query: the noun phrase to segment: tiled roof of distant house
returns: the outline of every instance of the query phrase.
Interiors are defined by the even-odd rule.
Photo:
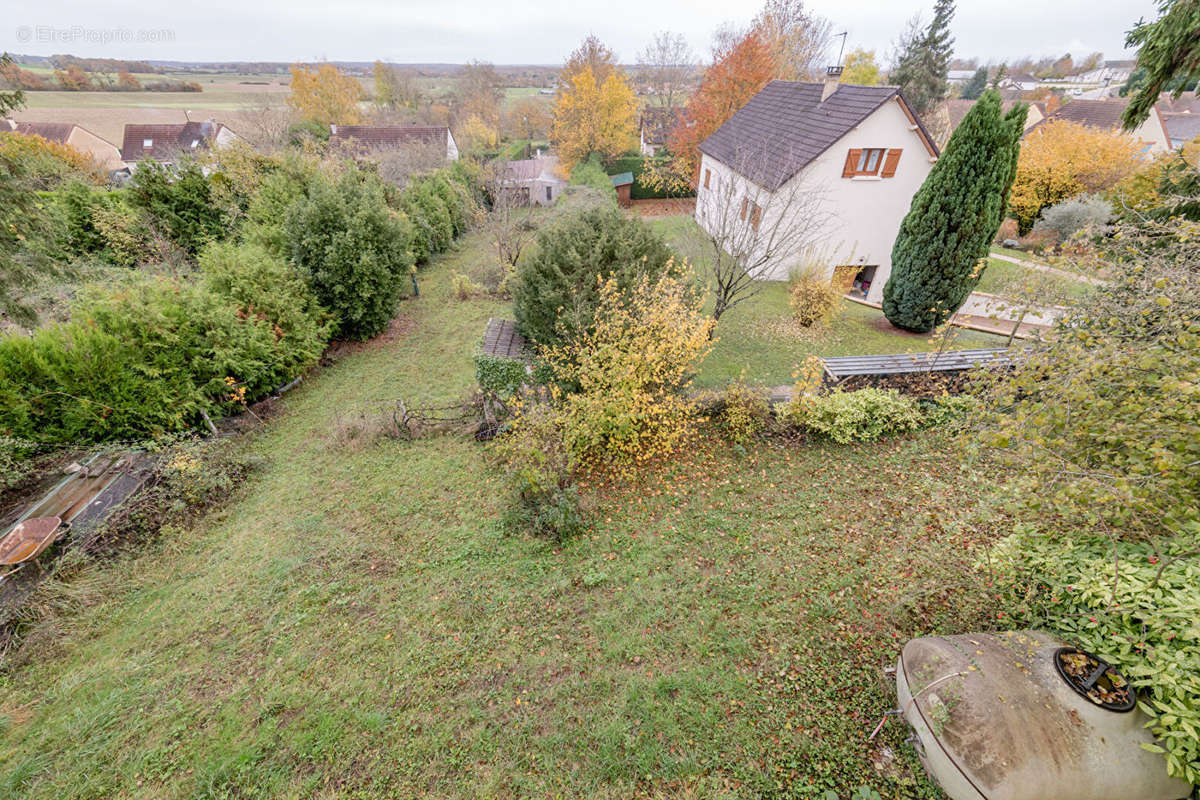
[[[14,132],[26,135],[35,135],[52,142],[63,144],[67,142],[75,126],[73,123],[42,122],[13,122],[12,127]]]
[[[907,111],[908,107],[898,87],[841,85],[825,101],[821,101],[823,84],[775,80],[771,82],[699,146],[701,151],[722,162],[770,191],[777,189],[889,100],[899,97]],[[938,153],[933,140],[918,118],[912,116],[931,153]]]
[[[192,152],[209,149],[211,143],[224,127],[221,123],[209,121],[175,124],[125,124],[121,154],[124,161],[131,162],[147,159],[159,161],[172,161],[182,152]]]
[[[380,150],[396,149],[415,144],[427,144],[447,146],[450,134],[447,126],[379,126],[357,125],[331,125],[330,146],[364,153]]]
[[[1075,99],[1065,104],[1047,116],[1046,122],[1053,120],[1067,120],[1091,127],[1108,130],[1121,126],[1123,113],[1128,101],[1124,99],[1098,100]]]
[[[642,110],[641,119],[641,126],[642,136],[647,145],[660,146],[665,145],[670,132],[680,117],[680,110],[648,106]]]
[[[1200,114],[1184,113],[1186,114],[1166,114],[1162,116],[1169,139],[1174,142],[1188,143],[1200,136]]]
[[[974,100],[952,99],[947,102],[947,109],[949,117],[950,129],[952,131],[958,127],[969,111],[978,101]],[[1002,113],[1006,114],[1020,101],[1011,99],[1002,101]]]
[[[1177,99],[1168,94],[1161,95],[1158,105],[1163,114],[1184,114],[1189,113],[1200,114],[1200,99],[1195,91],[1189,91],[1181,94]]]

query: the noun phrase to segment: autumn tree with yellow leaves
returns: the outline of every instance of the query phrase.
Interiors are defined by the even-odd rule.
[[[362,117],[357,104],[363,95],[363,88],[357,79],[342,72],[334,64],[324,63],[311,68],[298,64],[291,68],[291,92],[287,99],[288,105],[304,119],[324,125],[335,124],[360,124]]]
[[[597,42],[586,42],[569,60],[560,75],[561,88],[554,110],[551,138],[558,149],[560,162],[567,171],[594,152],[606,157],[616,157],[636,146],[637,99],[627,76],[615,63],[611,53]]]
[[[1081,193],[1105,193],[1138,170],[1140,152],[1144,145],[1131,137],[1118,131],[1108,131],[1086,126],[1066,120],[1052,120],[1042,125],[1025,137],[1021,147],[1016,175],[1009,199],[1010,213],[1016,217],[1023,233],[1029,230],[1044,208]]]

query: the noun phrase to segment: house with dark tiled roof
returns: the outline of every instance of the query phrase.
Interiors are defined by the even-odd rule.
[[[738,229],[750,238],[750,247],[772,249],[781,255],[769,257],[755,278],[783,281],[796,268],[810,265],[815,254],[833,282],[870,302],[880,302],[883,286],[890,274],[892,245],[913,198],[940,155],[935,141],[897,87],[840,85],[836,74],[823,83],[772,81],[702,144],[695,216],[698,224],[716,238],[723,229]],[[812,226],[819,219],[819,254],[787,252],[775,243],[785,238],[786,230]]]
[[[369,157],[373,154],[412,147],[429,146],[444,147],[447,161],[458,160],[459,151],[449,128],[445,126],[422,126],[412,125],[404,126],[382,125],[330,125],[330,148],[358,157]]]
[[[1045,126],[1055,121],[1063,120],[1101,130],[1123,132],[1140,142],[1146,155],[1154,155],[1171,150],[1170,138],[1161,112],[1158,106],[1153,107],[1147,120],[1135,130],[1124,132],[1122,117],[1129,100],[1125,98],[1111,98],[1103,100],[1074,99],[1066,103],[1026,132],[1025,137],[1034,135]]]
[[[1002,90],[1009,90],[1030,91],[1038,88],[1040,81],[1035,77],[1027,73],[1020,72],[1005,74],[998,83],[998,88]]]
[[[164,163],[175,163],[182,154],[202,152],[230,144],[240,138],[224,124],[210,120],[203,122],[190,122],[171,124],[151,124],[131,123],[125,125],[121,155],[126,165],[132,169],[141,161],[148,160]]]
[[[58,122],[36,122],[0,120],[0,131],[9,130],[20,134],[38,136],[49,141],[69,146],[89,156],[101,169],[110,174],[125,168],[120,152],[115,144],[77,124]]]
[[[642,109],[639,122],[640,136],[640,152],[647,156],[654,156],[659,150],[665,146],[671,131],[679,119],[680,109],[671,109],[660,107],[648,106]]]

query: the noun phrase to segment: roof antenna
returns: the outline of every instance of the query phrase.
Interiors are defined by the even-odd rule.
[[[831,38],[842,37],[842,42],[839,51],[839,55],[835,66],[842,67],[842,59],[844,52],[844,48],[847,40],[848,30],[839,34],[836,34]]]

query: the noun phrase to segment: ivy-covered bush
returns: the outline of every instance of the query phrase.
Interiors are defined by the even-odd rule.
[[[1162,746],[1147,747],[1164,755],[1169,774],[1200,785],[1200,624],[1200,556],[1200,527],[1168,543],[1115,542],[1105,535],[1050,535],[1026,526],[1002,541],[992,552],[987,566],[996,582],[1008,622],[1017,626],[1049,629],[1118,667],[1139,693],[1139,705],[1153,720],[1151,731]]]
[[[199,163],[190,160],[176,165],[162,164],[148,160],[139,164],[129,184],[128,196],[132,205],[145,211],[151,219],[174,243],[187,252],[194,254],[206,243],[223,237],[227,231],[226,216],[220,205],[214,202],[212,188]]]
[[[382,332],[390,322],[406,285],[413,260],[410,248],[413,227],[405,216],[385,205],[382,181],[372,174],[349,171],[336,179],[314,176],[306,197],[297,200],[288,211],[283,231],[291,260],[307,277],[321,304],[333,314],[337,338],[363,340]]]
[[[482,391],[493,394],[502,399],[506,399],[517,393],[522,386],[530,380],[525,361],[517,359],[506,358],[479,353],[475,355],[474,360],[476,382]]]
[[[510,533],[524,533],[560,543],[582,532],[585,527],[585,520],[572,479],[568,455],[564,447],[561,420],[556,408],[545,398],[531,397],[525,398],[516,417],[509,423],[497,443],[496,452],[499,463],[506,469],[509,488],[509,502],[502,518],[503,528]]]
[[[556,345],[592,328],[602,282],[612,279],[621,290],[636,285],[644,276],[653,280],[676,269],[669,248],[663,239],[639,219],[627,217],[614,206],[592,205],[575,209],[563,215],[538,233],[536,250],[519,264],[513,289],[514,311],[518,327],[527,339],[540,345]]]
[[[826,436],[841,444],[846,444],[856,441],[874,441],[884,436],[914,431],[923,426],[925,420],[915,400],[892,389],[865,388],[854,391],[834,391],[825,395],[798,394],[783,410],[784,421],[803,429]]]
[[[712,390],[700,393],[696,399],[699,412],[715,424],[726,440],[735,445],[745,445],[771,425],[772,411],[766,392],[760,388],[735,381],[721,390]]]

